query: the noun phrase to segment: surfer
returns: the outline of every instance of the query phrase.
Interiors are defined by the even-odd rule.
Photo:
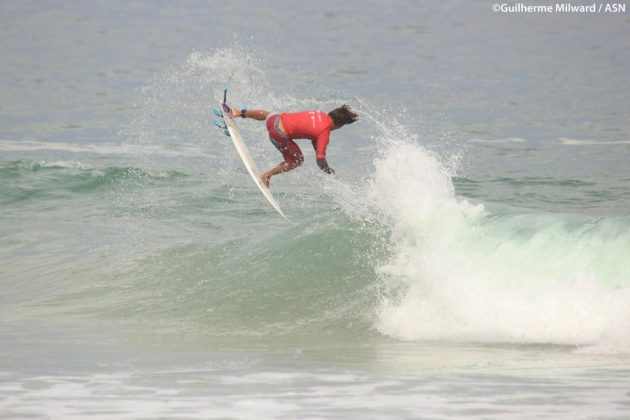
[[[294,113],[273,113],[263,110],[253,110],[230,108],[234,117],[250,118],[261,121],[265,120],[270,140],[273,144],[283,155],[284,161],[275,167],[261,174],[261,180],[268,188],[271,176],[289,171],[301,165],[304,161],[302,151],[294,141],[296,139],[310,139],[315,150],[317,165],[326,173],[331,174],[335,172],[328,164],[326,158],[326,151],[329,141],[330,131],[340,128],[347,124],[351,124],[358,120],[358,115],[352,111],[350,107],[346,104],[327,113],[321,111],[313,110]]]

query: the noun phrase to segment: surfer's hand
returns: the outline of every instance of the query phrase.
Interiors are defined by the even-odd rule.
[[[336,172],[331,168],[329,167],[326,159],[324,158],[318,158],[317,160],[317,164],[321,170],[327,173],[328,174],[333,174]]]

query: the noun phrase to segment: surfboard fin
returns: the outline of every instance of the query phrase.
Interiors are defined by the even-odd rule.
[[[212,111],[213,112],[215,116],[219,117],[223,117],[223,115],[220,109],[218,108],[213,108]]]
[[[225,129],[224,132],[225,135],[229,137],[231,137],[229,131],[230,130]]]
[[[221,129],[227,129],[227,126],[225,122],[221,120],[215,120],[214,123],[215,126]]]

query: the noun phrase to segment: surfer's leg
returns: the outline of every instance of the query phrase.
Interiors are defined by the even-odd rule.
[[[282,154],[285,161],[279,165],[262,174],[261,178],[264,184],[268,186],[270,177],[293,169],[303,163],[304,159],[303,155],[300,149],[294,141],[288,138],[286,134],[281,130],[278,127],[280,116],[279,114],[275,114],[268,117],[266,123],[269,134],[270,141]]]
[[[304,157],[302,152],[298,145],[292,140],[288,140],[286,145],[283,151],[283,155],[285,158],[285,162],[289,163],[291,169],[295,168],[302,165],[304,161]]]
[[[262,174],[261,175],[261,179],[264,184],[268,187],[269,187],[270,180],[271,176],[275,175],[291,170],[291,165],[286,162],[282,162],[282,163]]]
[[[281,173],[289,171],[299,166],[304,162],[304,158],[302,152],[295,142],[289,139],[282,133],[273,129],[273,120],[272,116],[268,121],[270,140],[275,147],[283,154],[284,162],[266,172],[261,175],[261,179],[266,186],[269,186],[270,177]]]
[[[271,137],[270,138],[273,144],[277,147],[284,157],[285,161],[277,166],[262,174],[261,178],[264,184],[268,186],[271,176],[289,171],[303,164],[304,158],[300,148],[293,140],[288,140],[284,145]]]

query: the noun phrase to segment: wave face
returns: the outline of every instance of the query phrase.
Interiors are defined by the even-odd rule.
[[[618,349],[630,347],[630,219],[624,215],[589,215],[535,210],[546,206],[533,201],[526,209],[490,201],[496,180],[477,196],[469,188],[471,183],[484,184],[472,175],[457,179],[458,166],[465,154],[445,151],[409,133],[403,124],[357,99],[337,96],[322,101],[294,94],[275,97],[256,58],[234,48],[207,54],[193,53],[182,66],[157,77],[144,91],[145,101],[133,123],[122,134],[128,141],[122,145],[82,145],[5,142],[3,150],[23,153],[53,147],[55,160],[21,158],[0,163],[0,196],[6,228],[0,244],[6,269],[5,287],[16,285],[7,308],[20,306],[12,316],[111,319],[199,333],[238,336],[285,336],[392,337],[396,339],[470,342],[547,343],[606,346]],[[249,102],[273,109],[329,108],[339,102],[354,102],[361,115],[361,125],[348,131],[348,141],[331,148],[331,161],[337,163],[344,180],[327,178],[309,165],[274,183],[274,192],[292,220],[288,225],[273,215],[251,184],[228,143],[213,131],[207,91],[219,92],[231,73],[235,96],[250,96]],[[267,144],[262,126],[242,123],[243,131],[263,165],[277,163],[277,152]],[[549,177],[547,184],[569,192],[592,185]],[[506,178],[499,194],[501,198],[514,182]],[[260,81],[248,94],[251,72]],[[44,226],[46,234],[33,233]],[[344,162],[341,155],[353,155]]]

